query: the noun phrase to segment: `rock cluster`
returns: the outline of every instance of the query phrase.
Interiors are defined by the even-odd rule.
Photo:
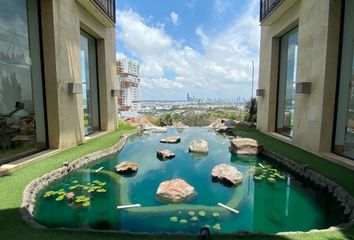
[[[158,149],[157,152],[157,157],[159,158],[166,159],[170,159],[175,157],[175,153],[174,153],[171,151],[167,149]]]
[[[195,195],[196,193],[195,189],[185,181],[181,179],[173,179],[171,180],[165,181],[161,183],[160,184],[157,190],[156,195],[158,198],[164,201],[172,203],[176,203],[183,202],[189,198]]]
[[[181,137],[179,136],[174,136],[170,137],[163,138],[159,141],[162,143],[179,143],[181,141]]]
[[[200,139],[196,140],[193,140],[189,145],[189,152],[200,153],[208,153],[208,142]]]
[[[138,164],[134,162],[124,161],[116,166],[115,169],[117,173],[124,174],[136,173],[138,170]]]
[[[230,141],[230,151],[235,154],[243,155],[247,155],[251,156],[253,155],[257,155],[262,152],[263,148],[256,140],[249,138],[236,138]]]
[[[157,133],[163,133],[167,132],[167,129],[163,127],[154,127],[153,129],[152,127],[152,132]]]
[[[241,183],[242,183],[243,178],[243,174],[239,171],[238,171],[236,167],[232,166],[229,164],[219,164],[212,169],[212,171],[211,175],[214,181],[218,181],[228,186],[235,186]]]

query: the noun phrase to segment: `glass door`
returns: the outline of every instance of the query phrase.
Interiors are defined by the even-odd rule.
[[[298,27],[283,36],[280,40],[280,54],[278,91],[277,112],[277,119],[276,126],[277,132],[287,136],[292,137],[293,135],[294,109],[295,111],[295,91],[296,85],[297,63],[298,37]]]
[[[85,32],[81,31],[80,42],[81,51],[80,54],[81,67],[82,79],[82,85],[83,93],[82,91],[83,101],[84,123],[84,134],[89,135],[95,131],[99,130],[98,91],[97,79],[96,44],[96,40]]]
[[[340,72],[339,92],[337,101],[337,110],[336,129],[334,149],[335,152],[350,158],[354,159],[354,29],[352,24],[354,21],[354,1],[348,0],[345,3],[343,36]]]

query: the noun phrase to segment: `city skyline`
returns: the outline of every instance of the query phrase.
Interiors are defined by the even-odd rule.
[[[171,4],[165,4],[160,0],[153,5],[147,0],[122,0],[117,7],[117,58],[127,57],[138,61],[141,67],[141,84],[140,88],[142,100],[184,100],[186,92],[204,98],[234,98],[239,96],[249,99],[251,95],[252,69],[252,60],[255,60],[255,79],[254,86],[258,85],[258,62],[260,30],[258,21],[259,7],[259,1],[254,0],[250,1],[242,0],[238,1],[220,0],[202,1],[198,0],[188,1],[171,1]]]

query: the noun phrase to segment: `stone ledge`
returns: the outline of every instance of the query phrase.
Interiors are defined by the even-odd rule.
[[[35,205],[37,194],[41,191],[46,187],[58,179],[62,178],[67,175],[74,170],[87,165],[98,160],[102,158],[113,154],[122,150],[126,143],[129,138],[134,136],[138,134],[138,130],[134,131],[126,134],[124,134],[121,138],[118,143],[111,147],[100,151],[89,154],[79,158],[68,164],[68,165],[52,171],[38,178],[31,181],[26,187],[23,193],[23,197],[22,204],[20,208],[20,211],[24,220],[29,223],[33,227],[42,229],[46,227],[36,222],[34,218],[33,213]]]

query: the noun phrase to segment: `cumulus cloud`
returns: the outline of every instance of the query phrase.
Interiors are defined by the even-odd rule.
[[[176,26],[179,24],[179,15],[176,13],[172,11],[170,15],[172,23]]]
[[[132,10],[119,11],[117,15],[118,27],[117,36],[127,50],[138,56],[141,60],[141,87],[142,99],[185,99],[186,93],[206,97],[213,97],[234,98],[238,96],[243,96],[247,97],[251,95],[252,62],[254,58],[258,70],[258,59],[260,32],[258,21],[256,0],[252,0],[248,11],[236,18],[231,26],[218,34],[211,36],[200,25],[194,32],[199,37],[203,52],[199,51],[173,39],[166,33],[163,26],[155,26],[147,22]],[[175,74],[174,78],[170,79],[164,74],[167,69],[172,70]],[[254,79],[258,79],[257,70]]]

